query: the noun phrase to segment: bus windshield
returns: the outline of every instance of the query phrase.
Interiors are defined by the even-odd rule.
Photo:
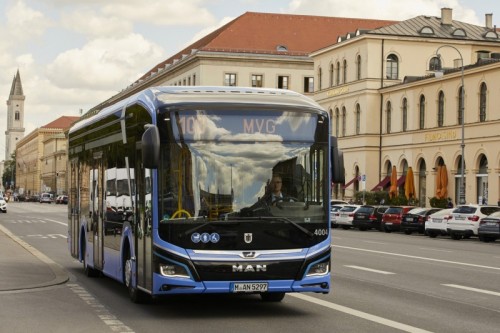
[[[163,124],[159,124],[162,139],[161,162],[159,169],[159,224],[184,223],[192,224],[221,221],[240,221],[251,222],[267,220],[281,221],[288,224],[317,225],[327,226],[327,208],[323,204],[323,198],[328,197],[322,185],[327,181],[327,154],[328,126],[322,115],[303,112],[291,112],[279,110],[246,111],[208,110],[173,110],[163,115]]]

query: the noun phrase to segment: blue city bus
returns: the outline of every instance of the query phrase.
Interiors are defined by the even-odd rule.
[[[279,302],[289,292],[307,292],[328,293],[331,286],[330,190],[332,182],[344,183],[343,157],[330,133],[330,119],[328,113],[312,100],[300,94],[284,90],[225,87],[153,87],[83,117],[69,130],[68,165],[69,174],[68,239],[71,255],[82,262],[86,276],[108,276],[125,284],[133,302],[141,302],[149,298],[178,294],[236,293],[260,294],[262,300]],[[276,175],[282,180],[282,194],[279,200],[270,203],[270,180]]]

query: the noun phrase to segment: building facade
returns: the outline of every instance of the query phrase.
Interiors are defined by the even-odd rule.
[[[357,30],[355,34],[339,37],[338,43],[312,53],[317,81],[321,76],[323,89],[318,89],[314,97],[332,116],[332,134],[339,137],[339,145],[344,151],[346,178],[347,183],[335,185],[335,196],[350,198],[359,190],[380,190],[387,187],[392,166],[397,166],[399,191],[402,191],[408,167],[413,167],[417,189],[417,198],[422,206],[429,205],[429,199],[435,196],[438,166],[446,165],[449,179],[448,194],[454,202],[458,201],[458,179],[461,174],[461,117],[458,112],[463,104],[465,112],[465,166],[466,202],[496,204],[499,197],[499,153],[497,132],[500,128],[500,111],[496,107],[500,90],[500,63],[496,60],[500,55],[500,41],[497,31],[492,25],[492,14],[486,14],[484,28],[453,20],[451,8],[443,8],[440,17],[422,16],[370,31]],[[435,78],[434,71],[442,67],[449,69],[441,79]],[[464,81],[465,98],[461,100],[462,77]],[[359,181],[361,175],[365,175],[365,184]]]

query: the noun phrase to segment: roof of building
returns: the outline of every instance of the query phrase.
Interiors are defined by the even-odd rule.
[[[360,29],[374,29],[393,24],[399,21],[318,16],[247,12],[195,42],[171,57],[158,64],[142,76],[139,80],[144,79],[154,73],[165,68],[169,64],[197,51],[256,54],[264,54],[294,56],[307,56],[314,51],[336,43],[338,36]]]
[[[61,129],[65,129],[69,128],[72,124],[80,118],[81,117],[73,116],[61,116],[55,120],[41,127],[42,128],[48,128],[55,129],[53,128]]]
[[[413,37],[419,37],[462,40],[475,41],[479,41],[500,42],[495,28],[489,28],[454,20],[452,20],[448,23],[443,23],[443,19],[440,17],[422,15],[410,19],[369,31],[368,34],[374,34]]]
[[[17,72],[13,79],[12,85],[11,87],[10,96],[23,96],[23,90],[20,75],[19,70],[17,70]]]

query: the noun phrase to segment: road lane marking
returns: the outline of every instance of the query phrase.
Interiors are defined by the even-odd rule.
[[[496,267],[481,265],[466,263],[459,262],[446,260],[430,258],[418,256],[408,255],[401,254],[382,251],[364,249],[345,246],[336,245],[332,245],[332,247],[342,248],[351,250],[355,250],[365,252],[375,253],[388,255],[407,258],[423,260],[431,261],[436,262],[452,264],[471,267],[488,269],[500,271],[500,267]]]
[[[298,293],[288,294],[288,295],[308,302],[312,303],[334,310],[358,317],[367,320],[383,325],[387,326],[407,332],[416,333],[430,333],[430,331],[425,330],[415,327],[394,321],[381,317],[367,313],[347,307],[337,304],[326,301],[303,294]]]
[[[387,245],[388,243],[383,242],[369,241],[364,240],[363,242],[367,243],[376,244],[383,245]]]
[[[65,223],[58,221],[49,219],[45,219],[45,220],[56,223],[66,226],[67,226],[67,223]]]
[[[500,296],[500,293],[498,292],[491,291],[487,290],[474,288],[470,287],[452,284],[441,284],[444,286],[470,291],[486,294],[497,296]]]
[[[450,253],[454,251],[446,250],[444,250],[432,248],[424,247],[420,247],[422,248],[418,248],[424,250],[437,251],[442,252],[446,252]]]
[[[371,272],[388,275],[395,274],[397,274],[396,273],[384,271],[372,269],[364,267],[352,265],[344,265],[344,267],[346,267],[361,270]]]

